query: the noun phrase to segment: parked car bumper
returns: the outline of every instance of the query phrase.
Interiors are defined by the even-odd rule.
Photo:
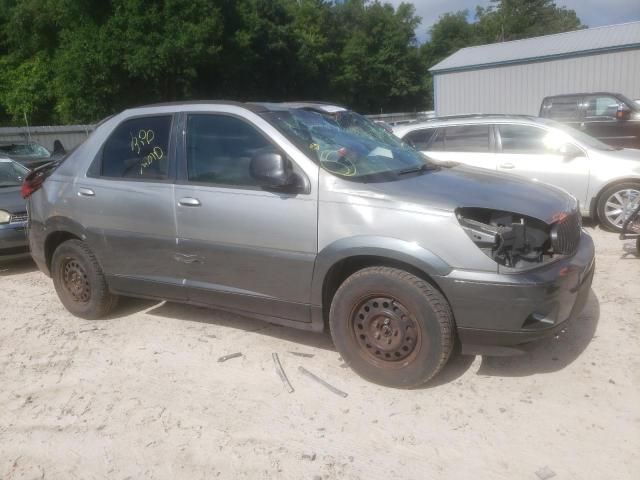
[[[0,225],[0,261],[10,260],[16,258],[27,257],[29,254],[28,240],[26,234],[26,222],[20,222],[18,223],[6,224]]]
[[[464,353],[506,355],[522,353],[526,344],[555,334],[566,327],[567,323],[579,315],[587,302],[595,268],[595,251],[593,241],[587,233],[583,231],[576,254],[530,271],[514,274],[484,273],[455,271],[445,277],[440,277],[438,282],[451,304]]]

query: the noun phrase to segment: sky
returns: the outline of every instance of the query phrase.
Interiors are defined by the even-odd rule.
[[[640,0],[556,0],[556,5],[566,7],[575,10],[582,23],[590,27],[614,24],[640,20]],[[420,41],[424,41],[427,37],[427,33],[431,25],[435,23],[442,14],[467,9],[473,14],[477,5],[486,6],[490,3],[489,0],[385,0],[397,6],[402,2],[414,4],[418,15],[422,17],[422,24],[417,31],[417,35]]]

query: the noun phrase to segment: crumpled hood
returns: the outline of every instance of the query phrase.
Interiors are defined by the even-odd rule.
[[[560,188],[511,175],[464,166],[458,166],[450,168],[443,168],[397,181],[367,184],[367,189],[377,196],[381,195],[392,201],[399,201],[427,205],[431,207],[453,211],[461,207],[487,208],[512,212],[536,218],[552,224],[554,215],[561,212],[571,212],[577,209],[577,200]]]
[[[20,213],[26,211],[26,201],[21,196],[20,191],[20,187],[2,187],[0,190],[0,210],[4,210],[10,213]]]

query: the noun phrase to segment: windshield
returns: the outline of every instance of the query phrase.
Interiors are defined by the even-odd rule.
[[[588,148],[604,151],[612,151],[618,149],[616,148],[604,143],[597,139],[565,124],[549,119],[538,119],[544,124],[558,129],[569,135],[584,146]]]
[[[0,152],[4,153],[8,155],[13,155],[23,157],[29,157],[38,158],[43,157],[45,158],[50,156],[49,151],[41,145],[34,143],[17,143],[19,144],[0,145]]]
[[[350,111],[342,111],[330,114],[314,110],[296,109],[270,111],[262,115],[268,120],[311,158],[317,162],[327,171],[337,176],[350,180],[364,182],[387,181],[400,178],[404,175],[421,172],[433,168],[422,154],[405,144],[384,129],[360,115]]]
[[[9,160],[0,159],[0,188],[9,187],[20,186],[28,173],[28,169],[17,163]]]

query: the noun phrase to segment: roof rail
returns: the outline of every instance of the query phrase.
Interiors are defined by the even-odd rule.
[[[425,122],[434,121],[448,120],[452,119],[491,118],[514,118],[512,117],[521,118],[532,118],[536,117],[532,115],[518,114],[494,114],[472,113],[467,114],[459,114],[453,115],[437,116],[432,118],[428,118],[424,120]]]

